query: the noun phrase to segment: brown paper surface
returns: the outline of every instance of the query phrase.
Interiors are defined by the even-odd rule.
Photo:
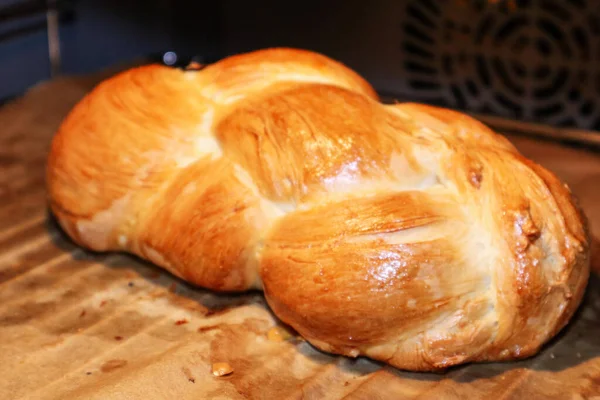
[[[533,358],[518,362],[464,365],[441,374],[407,373],[361,358],[355,360],[321,353],[294,335],[286,340],[268,330],[278,325],[259,292],[227,297],[189,286],[156,267],[122,254],[97,255],[85,252],[70,243],[46,214],[43,180],[46,154],[52,135],[70,108],[97,81],[97,77],[64,78],[37,86],[20,99],[0,109],[0,399],[288,399],[388,399],[488,399],[539,398],[590,399],[600,395],[600,279],[592,277],[583,306],[567,329]],[[551,169],[570,185],[589,217],[593,232],[600,230],[600,154],[520,137],[510,137],[524,154]],[[218,378],[211,373],[213,363],[228,363],[234,372]]]

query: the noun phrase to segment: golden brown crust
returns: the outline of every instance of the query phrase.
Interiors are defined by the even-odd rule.
[[[508,141],[472,118],[458,112],[413,103],[382,105],[371,87],[353,71],[321,55],[292,49],[272,49],[231,57],[199,71],[181,71],[155,65],[134,69],[105,81],[76,106],[61,127],[53,143],[47,170],[50,206],[69,235],[81,245],[97,250],[125,250],[146,258],[194,284],[223,292],[262,288],[274,312],[320,349],[353,356],[366,355],[404,369],[430,370],[472,361],[516,359],[532,355],[566,324],[580,302],[589,274],[589,236],[583,214],[579,211],[568,189],[551,173],[521,156]]]

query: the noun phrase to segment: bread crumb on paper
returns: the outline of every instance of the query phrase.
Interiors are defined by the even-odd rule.
[[[217,377],[229,375],[229,374],[233,373],[233,369],[230,364],[229,364],[225,362],[216,362],[218,363],[213,363],[212,368],[212,374]]]
[[[281,342],[291,338],[292,335],[284,328],[280,326],[273,326],[267,333],[267,337],[270,341],[277,342]]]
[[[101,366],[100,370],[105,373],[111,372],[115,370],[123,367],[127,364],[127,360],[118,359],[114,359],[106,362]]]

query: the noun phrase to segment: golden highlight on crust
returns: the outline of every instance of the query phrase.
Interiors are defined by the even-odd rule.
[[[80,245],[99,251],[125,250],[151,261],[195,285],[219,291],[241,291],[260,287],[276,315],[318,348],[354,357],[364,355],[406,370],[433,370],[467,362],[517,359],[533,355],[566,324],[581,301],[589,272],[589,238],[585,220],[567,188],[550,172],[520,155],[508,141],[477,121],[456,111],[409,103],[382,105],[371,86],[353,71],[322,55],[294,49],[271,49],[230,57],[198,71],[182,71],[160,66],[147,66],[129,70],[103,82],[73,108],[53,140],[46,171],[50,206],[64,230]]]

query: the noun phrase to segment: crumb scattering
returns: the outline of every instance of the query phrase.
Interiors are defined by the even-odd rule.
[[[210,331],[217,329],[219,329],[219,326],[215,325],[211,325],[209,326],[202,326],[197,329],[198,332],[201,333],[207,332]]]
[[[84,317],[86,314],[86,310],[84,310],[86,309],[82,310],[79,316],[80,317]]]
[[[106,362],[101,366],[101,371],[105,373],[111,372],[115,370],[125,366],[127,364],[127,360],[118,359],[114,359]]]
[[[102,300],[99,306],[102,307],[105,305],[106,305],[107,301],[108,300]]]
[[[225,362],[216,362],[218,363],[213,363],[212,368],[212,374],[217,377],[224,376],[231,374],[233,371],[233,369],[230,364],[229,364]]]
[[[121,336],[115,336],[114,339],[118,341],[120,341],[124,338]]]
[[[178,325],[183,325],[188,323],[188,320],[186,319],[180,319],[175,322],[175,325],[180,326]]]
[[[182,371],[189,382],[195,383],[195,378],[192,374],[191,370],[187,367],[182,367]]]
[[[277,342],[281,342],[291,338],[292,335],[284,328],[280,326],[273,326],[267,333],[267,338],[271,341]]]

